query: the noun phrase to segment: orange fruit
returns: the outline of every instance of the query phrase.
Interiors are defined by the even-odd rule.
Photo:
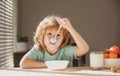
[[[109,58],[109,54],[107,53],[105,53],[104,56],[104,58]]]
[[[110,51],[109,56],[109,58],[117,58],[118,56],[118,54],[114,51]]]
[[[112,66],[114,67],[111,67],[111,71],[114,73],[118,71],[116,70],[118,70],[116,66]]]
[[[109,54],[110,50],[109,49],[105,49],[103,53],[104,53],[104,58],[109,58]]]

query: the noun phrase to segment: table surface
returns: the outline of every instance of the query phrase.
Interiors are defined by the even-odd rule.
[[[120,69],[117,69],[119,70],[115,73],[111,72],[111,70],[109,69],[104,68],[100,70],[94,70],[91,68],[87,66],[83,67],[69,67],[65,69],[61,70],[50,70],[46,68],[41,68],[27,69],[13,68],[0,69],[0,76],[7,76],[9,74],[9,76],[10,76],[11,73],[12,75],[12,76],[16,76],[17,73],[17,75],[18,76],[20,75],[21,76],[27,75],[32,76],[34,73],[35,75],[36,76],[37,76],[38,73],[38,76],[41,74],[41,76],[43,75],[46,76],[50,76],[50,75],[54,76],[58,75],[56,76],[99,76],[97,75],[101,76],[99,75],[104,76],[104,75],[107,76],[105,75],[110,76],[114,76],[112,75],[116,76],[120,76]],[[16,73],[15,75],[12,74]],[[7,73],[4,72],[8,71],[7,72]],[[21,74],[24,73],[24,75]],[[7,75],[5,75],[6,73]]]

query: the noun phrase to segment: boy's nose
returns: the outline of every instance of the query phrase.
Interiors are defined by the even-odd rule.
[[[54,38],[55,36],[56,35],[51,35],[50,39],[51,38]]]

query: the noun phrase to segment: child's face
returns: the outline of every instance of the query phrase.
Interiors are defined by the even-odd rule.
[[[62,33],[60,32],[58,33],[56,37],[57,41],[55,44],[51,44],[50,41],[51,38],[54,38],[55,34],[56,34],[57,30],[53,29],[51,30],[47,30],[44,38],[44,42],[47,48],[56,49],[58,49],[62,42],[63,38],[64,38]]]

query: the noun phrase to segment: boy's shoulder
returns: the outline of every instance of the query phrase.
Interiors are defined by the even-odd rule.
[[[32,49],[29,51],[34,52],[40,52],[37,45],[35,45],[37,44],[33,45]]]
[[[68,50],[75,48],[76,48],[76,46],[68,45],[64,47],[60,50],[65,50],[63,51]]]

